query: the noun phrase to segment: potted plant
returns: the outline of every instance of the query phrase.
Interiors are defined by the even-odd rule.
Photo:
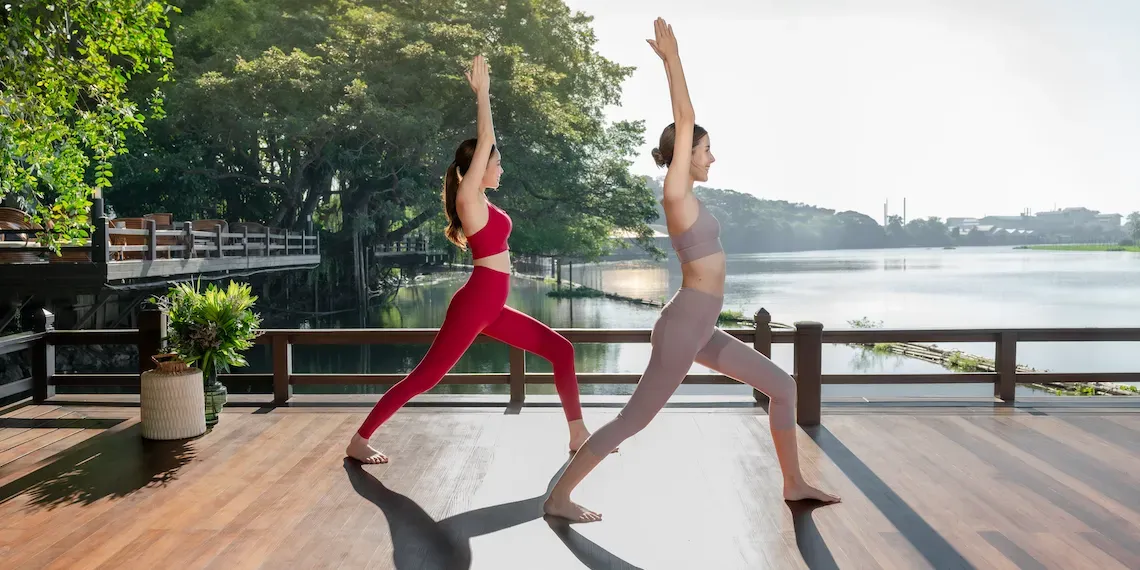
[[[226,389],[218,380],[218,373],[229,371],[232,366],[246,366],[247,362],[242,353],[253,346],[253,342],[259,334],[260,318],[252,309],[257,299],[248,285],[231,282],[224,290],[211,283],[202,291],[200,284],[181,283],[173,287],[167,295],[153,300],[168,316],[167,346],[169,352],[176,354],[186,364],[201,370],[204,382],[205,416],[207,425],[216,425],[221,410],[226,401]]]

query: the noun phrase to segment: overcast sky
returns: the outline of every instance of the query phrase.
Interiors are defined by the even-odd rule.
[[[906,196],[909,217],[995,215],[1076,206],[1123,214],[1140,208],[1140,0],[701,0],[565,0],[571,8],[593,15],[600,53],[637,71],[624,85],[623,106],[609,110],[610,119],[645,119],[647,142],[633,166],[637,173],[659,174],[649,155],[663,127],[672,121],[663,67],[643,39],[652,37],[652,18],[666,17],[677,34],[699,124],[710,130],[715,163],[708,184],[770,198],[859,211],[881,220],[884,200],[899,215]]]

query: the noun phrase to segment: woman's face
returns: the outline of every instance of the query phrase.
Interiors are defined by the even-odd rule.
[[[692,154],[690,170],[690,174],[695,181],[704,182],[708,181],[708,175],[711,165],[715,162],[715,158],[711,152],[710,139],[708,135],[704,135],[692,149]]]
[[[503,172],[501,164],[501,154],[496,150],[490,157],[484,174],[483,183],[484,188],[493,189],[497,189],[500,183],[500,179]]]

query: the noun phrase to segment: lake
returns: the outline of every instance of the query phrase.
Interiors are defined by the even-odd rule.
[[[1076,327],[1137,326],[1140,316],[1140,255],[1124,252],[1054,252],[991,248],[867,250],[730,255],[724,307],[750,315],[763,306],[778,323],[815,320],[830,328],[848,328],[849,320],[865,318],[891,328]],[[546,296],[552,285],[516,276],[508,303],[554,327],[618,328],[652,328],[659,309],[604,299],[555,300]],[[1140,372],[1140,343],[1021,343],[1018,363],[1059,372]],[[609,292],[653,300],[666,300],[680,285],[680,266],[672,259],[667,262],[627,261],[574,266],[574,281]],[[297,372],[390,373],[409,371],[426,351],[427,346],[321,347],[296,347],[294,361]],[[452,294],[468,277],[463,272],[433,274],[399,292],[393,307],[372,311],[369,322],[384,327],[439,327]],[[940,366],[892,355],[879,355],[846,346],[826,346],[823,365],[824,373],[907,373],[946,372]],[[649,345],[591,344],[577,346],[578,369],[582,372],[642,372],[649,356]],[[989,385],[944,384],[917,386],[824,386],[827,397],[926,396],[956,397],[993,395]],[[503,345],[475,345],[454,369],[458,372],[506,372],[509,353]],[[681,394],[748,395],[745,386],[682,386]],[[436,392],[506,393],[506,386],[440,386]],[[628,394],[634,386],[582,385],[586,394]],[[784,370],[792,370],[792,346],[776,345],[773,358]],[[992,344],[941,345],[992,358]],[[539,358],[528,354],[528,370],[549,372],[549,365]],[[552,386],[528,386],[528,393],[551,394]],[[347,391],[377,392],[382,386],[345,387]],[[1039,395],[1043,392],[1019,386],[1019,393]],[[692,372],[706,372],[706,368],[693,364]]]

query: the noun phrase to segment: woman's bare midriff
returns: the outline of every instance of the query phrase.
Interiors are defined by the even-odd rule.
[[[497,271],[509,274],[511,273],[510,255],[508,250],[499,253],[477,259],[473,261],[473,265],[482,267],[486,267]]]
[[[726,255],[721,252],[686,263],[681,264],[683,276],[682,287],[689,288],[714,295],[723,296],[726,273]]]

